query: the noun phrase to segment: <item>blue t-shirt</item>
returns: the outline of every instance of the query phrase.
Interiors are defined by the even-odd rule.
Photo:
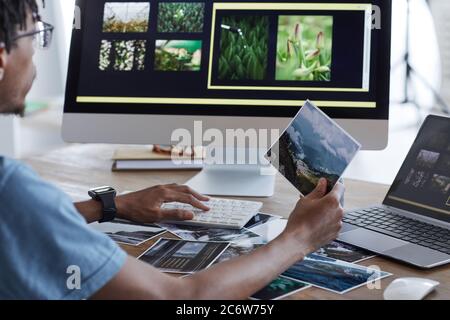
[[[126,254],[108,237],[91,229],[76,209],[70,198],[56,188],[42,181],[32,170],[16,161],[0,157],[0,299],[11,299],[52,300],[67,299],[71,300],[87,299],[103,287],[120,271],[126,261]]]

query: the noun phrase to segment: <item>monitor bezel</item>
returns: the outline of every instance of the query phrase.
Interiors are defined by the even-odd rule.
[[[191,109],[189,105],[176,106],[172,104],[169,109],[167,105],[142,104],[139,109],[133,104],[115,104],[113,113],[109,104],[77,103],[76,99],[80,74],[80,66],[82,51],[82,43],[85,29],[84,25],[83,14],[86,7],[87,0],[76,0],[76,5],[81,15],[81,29],[73,29],[69,56],[69,60],[64,107],[64,114],[97,114],[136,115],[156,115],[177,116],[181,115],[190,116],[239,117],[282,118],[293,118],[301,108],[260,107],[226,106],[205,106],[193,105]],[[332,118],[339,119],[384,120],[389,120],[390,90],[390,63],[391,41],[392,0],[385,0],[381,11],[382,35],[379,42],[376,83],[376,100],[377,106],[376,110],[372,110],[352,108],[324,108],[324,112]],[[370,1],[349,0],[348,2],[361,3],[370,3]]]

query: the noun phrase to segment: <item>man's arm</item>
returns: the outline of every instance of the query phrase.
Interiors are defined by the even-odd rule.
[[[322,181],[316,190],[307,197],[300,200],[290,219],[286,230],[276,239],[266,246],[261,248],[246,256],[241,257],[222,263],[189,277],[180,279],[163,274],[151,266],[130,257],[118,275],[92,298],[96,299],[156,299],[167,300],[226,299],[245,299],[261,289],[271,281],[295,263],[337,237],[342,225],[343,209],[338,202],[344,191],[342,185],[338,184],[331,193],[325,196],[326,188],[326,182]]]
[[[136,192],[116,197],[116,204],[118,212],[118,218],[129,220],[142,223],[154,223],[163,220],[189,220],[193,219],[193,212],[182,210],[161,210],[161,206],[166,202],[182,202],[193,206],[202,210],[208,211],[210,209],[201,202],[208,201],[209,198],[199,194],[188,187],[173,184],[171,185],[159,186]],[[92,200],[74,204],[80,214],[84,217],[88,224],[101,220],[102,216],[102,206],[100,202]]]

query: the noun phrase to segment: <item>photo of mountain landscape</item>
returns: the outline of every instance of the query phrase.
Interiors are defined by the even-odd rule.
[[[329,192],[333,188],[357,153],[361,146],[332,120],[309,102],[307,102],[286,131],[279,140],[278,150],[278,169],[304,196],[313,191],[322,177],[328,179],[328,186]],[[275,147],[271,151],[276,152]]]

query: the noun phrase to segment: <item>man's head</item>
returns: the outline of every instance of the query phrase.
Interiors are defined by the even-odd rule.
[[[34,35],[21,37],[21,35],[32,34],[36,29],[36,23],[38,19],[38,8],[35,0],[0,0],[0,113],[4,113],[23,114],[25,107],[25,98],[31,88],[36,75],[36,69],[33,62],[33,56],[35,51],[34,42]]]

